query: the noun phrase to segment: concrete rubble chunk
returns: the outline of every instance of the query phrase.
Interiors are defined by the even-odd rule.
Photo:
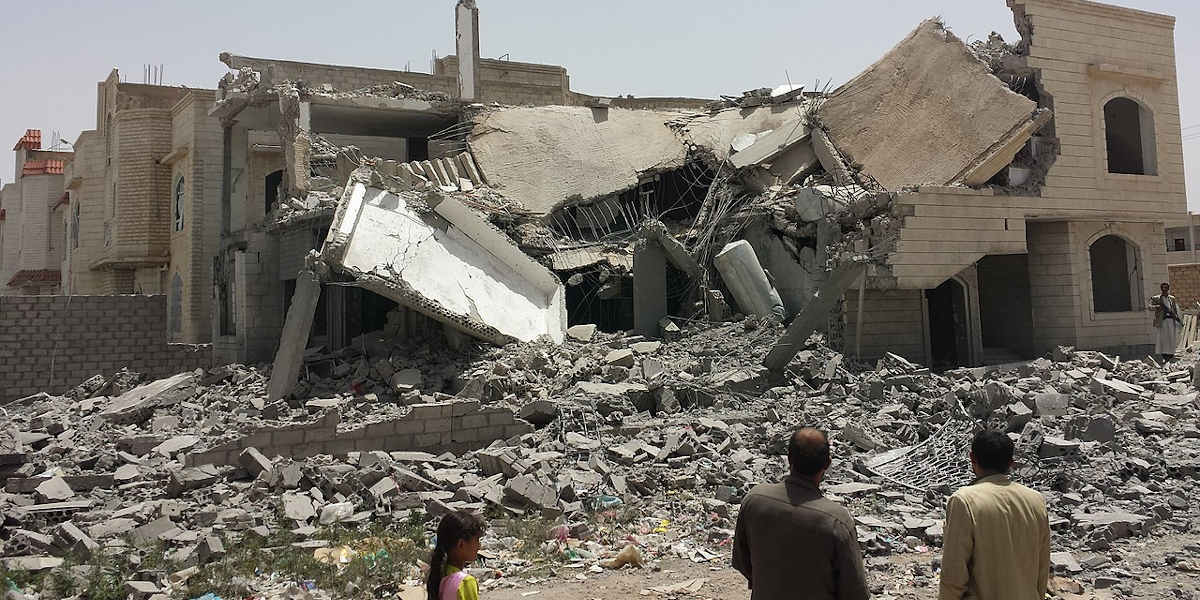
[[[85,555],[89,555],[99,549],[100,545],[73,523],[69,521],[59,524],[55,531],[55,535],[61,546],[68,549],[81,553]]]
[[[174,436],[166,440],[151,450],[163,456],[169,457],[175,454],[189,449],[195,446],[201,439],[197,436],[191,435]]]
[[[532,475],[521,475],[511,479],[504,489],[505,497],[513,499],[527,506],[549,511],[558,510],[558,496],[554,489],[539,482]]]
[[[592,324],[570,326],[566,331],[567,336],[579,342],[590,342],[596,331],[596,325]]]
[[[630,349],[616,349],[608,353],[604,358],[605,364],[629,368],[633,367],[635,363],[634,355],[634,351]]]
[[[137,387],[112,400],[100,413],[101,417],[115,423],[130,424],[142,422],[149,418],[151,410],[156,406],[176,403],[190,396],[194,390],[195,380],[195,373],[187,372],[162,379]]]
[[[269,475],[274,473],[274,467],[271,461],[264,456],[257,448],[249,447],[242,451],[239,455],[238,459],[239,465],[246,469],[250,473],[252,477],[256,477],[265,472]]]
[[[134,529],[131,534],[133,539],[139,543],[146,543],[156,541],[164,541],[171,538],[175,534],[179,532],[177,525],[167,516],[164,516]]]
[[[66,501],[74,497],[75,493],[67,483],[60,477],[54,477],[39,484],[35,489],[38,498],[41,503],[49,503]]]
[[[284,515],[288,518],[301,523],[306,522],[317,514],[311,499],[305,495],[290,493],[286,493],[281,496]]]
[[[547,400],[535,400],[522,406],[518,414],[520,418],[531,423],[536,426],[540,427],[548,424],[556,418],[558,414],[558,406],[554,402]]]

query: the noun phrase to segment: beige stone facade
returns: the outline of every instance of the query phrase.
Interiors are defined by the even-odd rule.
[[[77,142],[75,159],[67,167],[68,202],[60,219],[68,248],[63,263],[67,292],[74,295],[163,294],[168,298],[168,333],[171,341],[202,343],[210,339],[212,256],[216,254],[221,176],[221,131],[219,123],[207,114],[213,100],[213,91],[164,86],[122,83],[116,69],[98,87],[97,130],[82,133]]]
[[[955,358],[960,365],[977,363],[1005,348],[1013,355],[1040,354],[1060,344],[1089,348],[1138,349],[1152,344],[1150,317],[1143,304],[1167,278],[1164,224],[1177,222],[1186,212],[1175,55],[1173,17],[1079,0],[1008,0],[1023,36],[1024,61],[1038,83],[1038,105],[1053,110],[1053,119],[1029,142],[1034,152],[1049,148],[1055,156],[1037,195],[1010,194],[1000,187],[977,189],[927,187],[898,195],[903,225],[896,251],[873,283],[895,291],[868,290],[865,307],[896,306],[866,323],[863,338],[924,339],[924,358],[935,363],[936,338],[952,328],[952,335],[966,341]],[[938,326],[937,301],[955,316]],[[1005,330],[1015,326],[1023,329],[1017,341]],[[846,339],[855,339],[853,317]],[[949,305],[942,298],[949,284]],[[1015,299],[1009,286],[1021,288]]]
[[[41,131],[30,129],[17,142],[13,148],[15,159],[15,181],[0,189],[0,295],[38,295],[59,293],[65,240],[61,227],[64,192],[64,170],[73,153],[42,149]]]

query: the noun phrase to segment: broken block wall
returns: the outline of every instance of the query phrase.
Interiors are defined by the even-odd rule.
[[[162,377],[184,371],[212,366],[211,348],[204,345],[167,344],[166,296],[12,296],[0,298],[0,403],[43,391],[53,394],[60,394],[96,374],[110,375],[123,367],[154,377]]]
[[[1200,302],[1200,263],[1184,263],[1182,264],[1174,264],[1169,266],[1169,282],[1171,286],[1171,292],[1176,298],[1181,309],[1185,311],[1195,311],[1196,302]]]

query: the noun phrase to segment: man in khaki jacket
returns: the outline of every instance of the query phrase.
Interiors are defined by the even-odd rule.
[[[869,596],[854,520],[844,507],[824,497],[818,487],[831,461],[830,446],[824,433],[812,428],[802,428],[792,435],[787,449],[791,474],[782,483],[757,485],[743,501],[737,520],[732,559],[734,567],[748,579],[752,600],[866,600]]]
[[[977,479],[951,496],[947,504],[939,600],[1042,600],[1047,590],[1050,560],[1050,550],[1048,516],[1044,498],[1040,493],[1013,482],[1006,476],[1013,463],[1014,444],[1003,432],[983,431],[974,437],[970,454],[971,464]]]

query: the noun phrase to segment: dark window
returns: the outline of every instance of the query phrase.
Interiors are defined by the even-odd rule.
[[[173,203],[174,211],[174,231],[182,231],[184,224],[184,200],[185,194],[184,179],[181,175],[176,182],[174,190],[174,199]]]
[[[1106,235],[1096,240],[1089,249],[1094,311],[1098,313],[1105,312],[1125,312],[1133,310],[1135,305],[1134,296],[1140,297],[1140,276],[1138,266],[1139,261],[1136,247],[1128,243],[1121,237],[1114,235]]]
[[[264,202],[264,215],[270,213],[274,204],[279,198],[279,190],[282,184],[283,174],[283,170],[278,170],[267,175],[265,179]]]
[[[1149,110],[1129,98],[1119,97],[1106,102],[1103,109],[1105,126],[1108,172],[1122,174],[1152,175],[1156,173],[1156,160],[1153,117]]]
[[[1187,250],[1186,243],[1185,239],[1181,238],[1174,238],[1174,251],[1183,251]]]

